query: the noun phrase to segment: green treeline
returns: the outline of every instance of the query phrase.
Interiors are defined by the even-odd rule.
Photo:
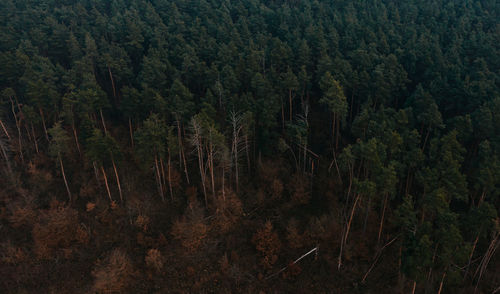
[[[216,0],[1,0],[0,5],[0,236],[0,293],[491,293],[500,287],[499,269],[500,147],[500,7],[496,0],[373,1],[313,0],[298,1]]]

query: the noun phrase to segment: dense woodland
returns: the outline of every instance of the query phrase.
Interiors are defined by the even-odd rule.
[[[0,293],[497,293],[500,288],[500,225],[498,215],[500,202],[500,6],[497,0],[275,0],[1,0],[0,5],[0,253]]]

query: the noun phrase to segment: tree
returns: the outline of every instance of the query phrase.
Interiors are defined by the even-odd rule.
[[[160,161],[165,157],[165,148],[167,141],[167,131],[165,122],[156,114],[151,114],[143,123],[142,127],[136,131],[135,136],[137,143],[137,154],[144,164],[149,167],[153,163],[153,169],[159,193],[164,202],[164,186],[163,188],[160,166]]]
[[[330,72],[326,72],[322,77],[319,83],[321,89],[323,93],[323,95],[319,102],[327,107],[327,109],[331,112],[333,116],[332,123],[332,135],[335,140],[335,150],[338,149],[338,142],[340,134],[340,122],[346,119],[347,113],[347,102],[342,88],[338,81],[333,78]]]
[[[60,122],[56,122],[52,128],[48,130],[48,134],[50,134],[50,139],[49,152],[51,156],[56,158],[57,162],[60,167],[62,175],[65,185],[68,196],[70,203],[72,200],[72,195],[70,191],[68,182],[66,176],[63,163],[63,155],[67,153],[69,141],[70,139],[66,132],[62,127]]]

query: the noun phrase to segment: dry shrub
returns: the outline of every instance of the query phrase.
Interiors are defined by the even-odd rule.
[[[270,194],[273,199],[279,199],[282,197],[283,189],[283,184],[281,180],[279,179],[273,179],[270,186]]]
[[[283,174],[283,170],[280,168],[281,164],[276,161],[266,161],[260,165],[259,171],[259,175],[265,190],[273,199],[278,199],[282,197],[282,193],[284,189],[282,180],[280,178]]]
[[[4,243],[0,244],[0,253],[1,251],[0,259],[1,263],[10,264],[11,264],[15,265],[23,262],[27,260],[28,256],[27,255],[22,248],[14,246],[14,245],[9,242]]]
[[[8,219],[10,223],[13,228],[18,228],[25,225],[27,226],[31,226],[35,223],[36,217],[36,212],[34,208],[30,206],[25,206],[15,205],[15,206],[11,208],[11,213]]]
[[[69,248],[72,242],[77,240],[77,232],[79,227],[78,222],[78,216],[77,211],[55,200],[52,201],[49,209],[40,211],[38,222],[34,227],[32,231],[32,234],[34,242],[34,251],[38,258],[44,259],[48,259],[52,257],[55,250],[63,248]]]
[[[243,213],[242,204],[239,198],[232,190],[226,189],[225,194],[220,193],[215,200],[216,210],[215,217],[213,223],[213,228],[216,232],[221,233],[226,233],[232,229],[238,222],[240,218]]]
[[[204,222],[204,216],[203,209],[197,200],[193,199],[189,204],[187,209],[182,218],[174,222],[171,233],[174,239],[179,240],[184,248],[189,252],[195,252],[203,243],[207,235],[208,228]]]
[[[164,265],[164,259],[161,253],[158,249],[149,249],[145,258],[145,262],[148,267],[157,271],[161,271]]]
[[[303,247],[304,237],[302,234],[300,234],[297,221],[295,219],[291,219],[293,220],[290,220],[288,225],[286,229],[287,230],[287,234],[286,238],[290,247],[290,248],[297,249]]]
[[[253,236],[252,241],[255,245],[257,250],[261,253],[262,257],[261,263],[264,267],[268,269],[272,268],[272,265],[277,261],[279,252],[281,247],[281,243],[278,236],[276,232],[274,232],[273,227],[270,221],[267,221],[262,228],[257,231]]]
[[[138,215],[135,221],[135,225],[143,231],[145,232],[149,229],[150,223],[151,222],[149,217],[144,215]]]
[[[290,193],[292,202],[295,204],[307,204],[309,201],[311,196],[309,191],[310,183],[309,179],[305,176],[300,174],[294,174],[291,179],[288,185],[288,189]]]
[[[98,261],[92,273],[94,279],[93,292],[102,293],[112,293],[129,292],[131,286],[133,286],[134,281],[135,271],[131,261],[126,252],[120,249],[115,249],[102,261]]]

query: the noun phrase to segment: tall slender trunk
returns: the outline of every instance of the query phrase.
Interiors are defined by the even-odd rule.
[[[14,101],[13,103],[12,97],[9,96],[9,99],[11,103],[11,109],[15,120],[16,126],[18,133],[18,151],[22,162],[24,163],[24,158],[22,150],[22,137],[21,133],[20,120],[18,120],[15,110]]]
[[[172,183],[171,176],[171,161],[170,150],[168,150],[168,157],[167,168],[168,178],[169,190],[172,202],[174,200],[173,195]]]
[[[168,186],[167,185],[166,181],[167,182],[166,178],[167,178],[164,167],[163,160],[160,156],[160,162],[161,174],[162,186],[164,187]]]
[[[63,178],[68,195],[70,203],[72,200],[72,198],[68,183],[66,177],[62,160],[61,156],[59,153],[58,157],[60,165]]]
[[[250,156],[248,140],[248,135],[246,135],[244,136],[245,140],[245,149],[247,160],[247,165],[248,173],[250,174],[251,169],[250,162]]]
[[[338,116],[336,117],[337,121],[335,125],[336,125],[335,142],[335,150],[338,150],[338,146],[340,130],[339,127],[340,129],[340,121],[338,117]]]
[[[128,120],[129,124],[129,131],[130,135],[131,143],[132,148],[134,148],[134,143],[133,132],[132,121],[130,116]]]
[[[177,122],[178,135],[179,153],[179,160],[180,168],[182,168],[183,163],[184,165],[184,170],[187,183],[190,184],[187,168],[187,166],[184,152],[184,148],[182,143],[182,139],[180,122],[178,119]]]
[[[292,103],[292,96],[291,89],[289,89],[289,112],[290,110],[289,116],[289,120],[292,121],[293,106]]]
[[[73,132],[75,141],[77,148],[78,151],[80,156],[82,155],[79,142],[78,137],[75,126],[74,122],[73,121],[72,126]]]
[[[107,192],[109,198],[112,203],[113,200],[112,199],[110,190],[109,185],[107,178],[107,176],[103,166],[101,164],[101,170],[103,174],[104,182],[105,180],[105,185]]]
[[[480,233],[482,228],[482,226],[478,232],[477,237],[475,238],[471,252],[469,256],[468,264],[467,264],[464,276],[464,280],[465,280],[468,274],[468,273],[472,259],[473,255],[477,245],[480,235]]]
[[[158,163],[157,155],[155,155],[155,176],[157,180],[157,182],[159,189],[159,193],[162,199],[162,201],[165,201],[164,197],[163,188],[161,181],[160,171]]]
[[[113,93],[113,97],[114,97],[116,103],[116,92],[114,80],[110,67],[108,65],[108,70],[112,86]]]
[[[387,192],[384,198],[383,206],[380,223],[379,225],[379,229],[377,243],[378,244],[380,240],[382,233],[384,221],[385,213],[388,199],[388,195]]]
[[[41,117],[43,129],[44,129],[44,133],[47,141],[49,141],[47,128],[46,125],[44,117],[44,115],[43,111],[41,107],[39,107],[39,112]]]
[[[214,172],[214,165],[213,167],[214,162],[213,158],[214,152],[214,147],[212,142],[210,142],[209,145],[209,152],[208,156],[209,162],[209,166],[211,178],[212,196],[213,197],[215,197],[215,191]]]
[[[101,107],[99,110],[102,123],[105,135],[106,133],[107,135],[107,130],[103,114],[102,109]]]
[[[341,240],[341,245],[339,254],[338,259],[338,269],[340,269],[342,262],[343,249],[346,244],[347,244],[348,236],[349,234],[352,221],[356,207],[356,205],[359,199],[360,195],[359,194],[355,197],[355,201],[352,208],[349,220],[346,226],[345,233],[342,237]]]
[[[101,189],[101,185],[99,179],[99,172],[96,165],[96,164],[95,160],[93,163],[93,167],[96,180],[97,184],[99,189]]]
[[[199,167],[202,184],[205,202],[206,207],[208,207],[208,200],[206,190],[205,176],[203,160],[203,151],[201,150],[202,146],[200,141],[198,141],[198,143],[196,147],[197,148],[198,158]]]
[[[11,177],[12,175],[12,171],[9,158],[8,157],[6,150],[6,148],[3,142],[3,140],[0,136],[0,150],[2,154],[5,159],[6,164],[8,173]]]
[[[235,177],[236,191],[238,194],[239,190],[239,163],[238,150],[237,141],[239,141],[235,138],[234,148],[235,156]]]
[[[2,120],[0,118],[0,125],[2,128],[5,134],[10,141],[11,139],[11,138]]]
[[[285,116],[284,111],[284,104],[282,98],[281,101],[281,108],[282,124],[282,128],[284,131],[285,127],[284,116]]]
[[[39,152],[39,151],[36,135],[34,129],[33,123],[31,123],[31,128],[33,136],[34,146],[35,144],[35,148],[37,155]]]
[[[113,157],[111,157],[112,161],[112,163],[116,179],[120,197],[120,201],[123,202],[123,196],[120,181],[116,166]]]
[[[443,274],[442,276],[442,280],[441,278],[439,289],[437,294],[441,294],[442,288],[443,288],[444,280],[446,276],[447,272],[447,269],[446,269]]]

